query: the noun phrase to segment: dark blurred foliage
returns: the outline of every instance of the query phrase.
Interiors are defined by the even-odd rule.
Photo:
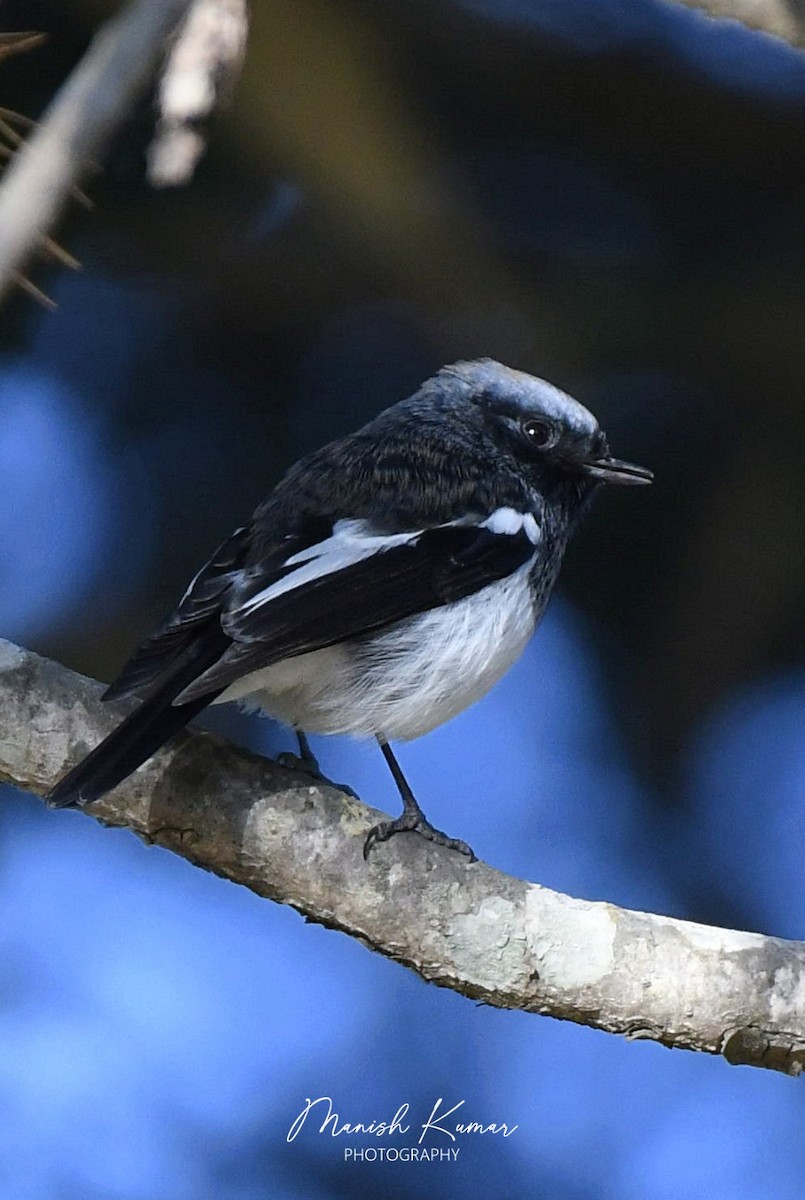
[[[244,518],[292,460],[412,391],[437,366],[487,354],[561,384],[598,414],[616,452],[656,470],[653,490],[603,496],[569,554],[553,614],[511,682],[474,715],[406,751],[432,793],[457,795],[442,823],[474,843],[472,789],[513,799],[478,851],[504,868],[585,894],[798,937],[805,913],[799,873],[805,763],[801,618],[805,585],[803,137],[805,133],[805,60],[784,45],[656,1],[255,0],[249,54],[232,105],[212,121],[209,152],[192,186],[179,192],[149,192],[142,169],[154,115],[147,99],[88,186],[95,210],[71,206],[58,235],[85,265],[78,277],[37,264],[32,275],[60,304],[51,316],[20,294],[5,308],[0,335],[1,633],[107,680],[220,538]],[[176,1136],[205,1150],[195,1183],[177,1165],[170,1195],[262,1196],[270,1176],[279,1195],[338,1196],[380,1186],[391,1195],[456,1195],[457,1173],[350,1175],[329,1145],[284,1146],[284,1131],[310,1089],[362,1098],[353,1119],[400,1101],[493,1085],[522,1124],[533,1095],[483,1049],[494,1044],[510,1063],[534,1053],[539,1063],[537,1144],[466,1150],[479,1194],[560,1196],[797,1195],[795,1163],[753,1173],[736,1148],[748,1129],[801,1128],[801,1103],[785,1081],[754,1080],[717,1063],[682,1063],[654,1047],[635,1048],[517,1015],[481,1013],[477,1044],[448,1032],[472,1006],[424,987],[341,941],[242,899],[265,954],[308,957],[309,1004],[330,966],[372,1010],[371,1033],[360,1037],[347,993],[329,1003],[328,1078],[262,1050],[273,1074],[242,1084],[285,1099],[281,1114],[229,1133],[206,1111]],[[36,117],[81,54],[108,4],[4,0],[3,27],[47,30],[46,47],[1,65],[0,103]],[[83,856],[124,855],[108,873],[144,871],[138,851],[17,799],[9,802],[8,845],[46,838],[67,894]],[[77,1148],[58,1195],[167,1195],[131,1169],[89,1171],[90,1150]],[[232,889],[164,863],[143,889],[183,888],[236,921]],[[732,1116],[721,1159],[699,1147],[688,1176],[679,1172],[714,1107]],[[31,936],[58,939],[59,921],[83,919],[54,892]],[[221,716],[217,726],[277,750],[286,735]],[[625,1090],[644,1125],[639,1145],[609,1112]],[[326,767],[337,779],[365,771],[335,742],[322,747]],[[423,1035],[424,1005],[445,1044],[435,1053]],[[172,936],[204,939],[209,909],[189,932],[178,922]],[[369,800],[388,789],[380,770],[361,789]],[[395,987],[394,1011],[380,1015],[378,992]],[[143,1132],[159,1179],[166,1163]],[[236,975],[242,964],[235,949],[220,972]],[[170,1086],[188,1103],[178,1064]],[[446,783],[457,762],[467,783]],[[246,1020],[260,1026],[256,994]],[[199,1036],[219,1037],[213,1017]],[[356,1062],[347,1047],[372,1049]]]

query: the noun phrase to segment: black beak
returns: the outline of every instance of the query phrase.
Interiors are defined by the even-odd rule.
[[[610,457],[606,457],[585,462],[583,466],[584,473],[588,476],[606,483],[625,485],[638,485],[649,484],[653,482],[653,473],[648,469]]]

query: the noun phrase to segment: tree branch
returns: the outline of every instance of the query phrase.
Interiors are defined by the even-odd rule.
[[[183,92],[177,116],[174,103],[162,98],[163,116],[150,157],[151,178],[162,183],[188,178],[203,145],[192,123],[206,113],[213,102],[217,75],[232,76],[242,53],[246,22],[245,0],[139,0],[103,28],[44,116],[41,124],[5,171],[0,190],[0,301],[14,285],[24,281],[24,267],[54,226],[61,211],[89,162],[98,158],[154,72],[168,40],[192,7],[198,20],[186,23],[188,53],[173,57],[185,62],[190,52],[202,45],[201,66],[192,76],[195,99]],[[805,43],[805,27],[798,0],[673,0],[717,18],[731,18],[802,47]],[[212,13],[215,36],[211,42],[195,35]],[[7,36],[2,46],[6,53],[13,47]]]
[[[184,734],[89,812],[103,823],[124,827],[270,899],[293,907],[310,919],[344,932],[438,984],[497,1007],[524,1009],[671,1046],[724,1055],[727,1060],[799,1074],[805,1065],[805,944],[748,933],[728,931],[563,896],[408,836],[374,848],[368,865],[361,856],[365,834],[381,815],[332,787],[311,784],[308,779],[205,733]],[[101,705],[97,684],[11,644],[0,640],[0,780],[42,795],[63,771],[117,723],[121,708]]]
[[[176,37],[160,82],[158,99],[159,117],[155,134],[148,151],[148,180],[154,187],[179,186],[189,182],[206,145],[201,127],[221,99],[230,95],[244,58],[248,29],[248,12],[246,0],[196,0]]]
[[[132,106],[154,72],[169,37],[194,0],[141,0],[103,27],[83,59],[53,101],[35,132],[29,137],[5,171],[0,188],[0,299],[18,281],[29,259],[53,227],[65,203],[91,160],[97,157],[130,112]]]
[[[25,52],[42,44],[46,40],[43,34],[31,31],[18,31],[14,32],[0,32],[0,60],[18,53]]]
[[[805,47],[805,22],[799,0],[673,0],[690,8],[694,8],[715,19],[729,19],[743,24],[752,29],[778,37],[799,48]]]

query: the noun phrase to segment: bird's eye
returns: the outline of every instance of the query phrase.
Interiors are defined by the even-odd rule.
[[[532,445],[538,447],[543,448],[552,444],[554,440],[554,428],[546,421],[538,419],[529,419],[523,422],[522,428],[524,433]]]

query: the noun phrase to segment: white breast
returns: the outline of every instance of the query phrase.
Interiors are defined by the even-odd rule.
[[[242,699],[293,726],[313,733],[376,736],[389,740],[405,740],[418,737],[458,714],[487,692],[519,657],[534,629],[535,617],[528,577],[530,563],[509,576],[460,601],[427,612],[397,624],[380,634],[288,659],[239,680],[222,694],[219,701]]]

